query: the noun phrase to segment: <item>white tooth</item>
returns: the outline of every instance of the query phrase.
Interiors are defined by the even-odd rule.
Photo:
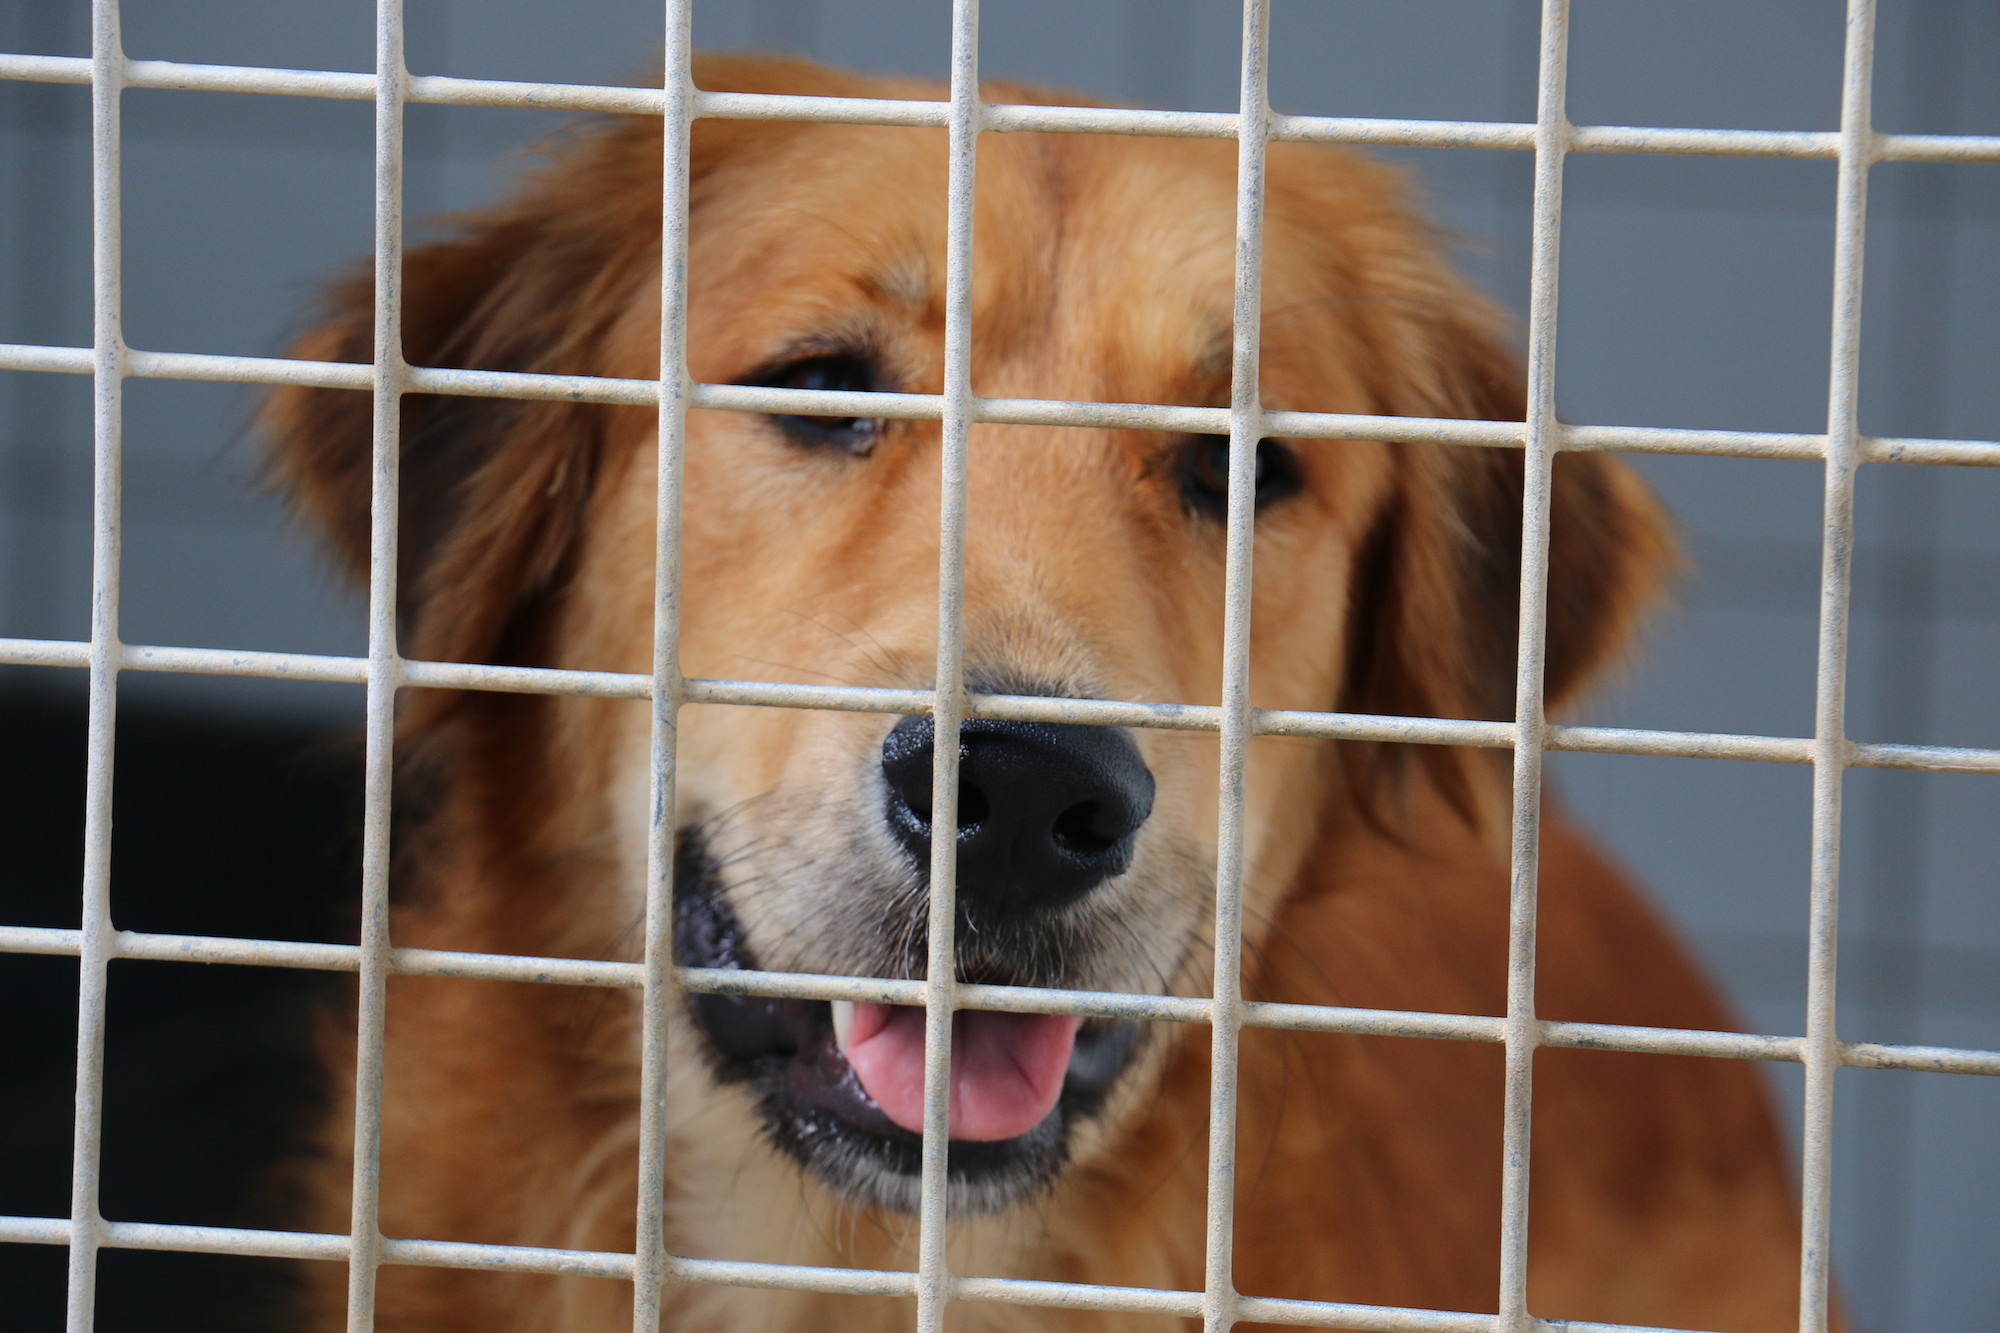
[[[846,1050],[854,1016],[854,1002],[836,1000],[831,1002],[832,1023],[837,1046],[844,1054]]]

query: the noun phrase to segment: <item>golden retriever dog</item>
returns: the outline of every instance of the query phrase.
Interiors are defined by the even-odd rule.
[[[1259,707],[1504,720],[1512,711],[1523,466],[1519,450],[1269,439],[1259,445],[1251,691]],[[1496,1309],[1503,1055],[1494,1044],[1249,1030],[1242,1043],[1235,1280],[1244,1293],[1479,1312]],[[968,686],[973,692],[1215,704],[1221,698],[1225,439],[1158,432],[980,425],[971,440],[965,613]],[[1504,1013],[1507,902],[1505,753],[1258,738],[1248,761],[1245,988],[1256,999],[1479,1015]],[[1535,1063],[1530,1306],[1541,1316],[1756,1333],[1796,1326],[1798,1224],[1758,1069],[1726,1060],[1545,1049]],[[1214,406],[1228,401],[1235,151],[1228,142],[1016,133],[980,142],[972,333],[978,394]],[[941,464],[937,423],[699,411],[686,428],[682,670],[689,676],[928,689],[932,683]],[[689,369],[696,381],[847,390],[940,391],[947,147],[942,130],[705,120],[692,131]],[[962,978],[987,983],[1202,995],[1208,980],[1219,751],[1215,735],[972,719],[964,725],[957,957]],[[1202,1286],[1209,1045],[1206,1028],[967,1012],[955,1023],[950,1257],[954,1272],[1186,1289]],[[412,658],[648,672],[657,454],[651,409],[421,395],[407,401],[402,434],[401,643]],[[381,1223],[386,1235],[627,1252],[634,1243],[639,1045],[633,992],[400,976],[389,983]],[[932,731],[928,717],[691,705],[679,730],[676,956],[694,966],[909,978],[925,968]],[[887,1269],[913,1266],[921,1093],[921,1010],[689,996],[670,1030],[668,1235],[675,1254]],[[608,959],[638,956],[648,810],[648,708],[633,701],[413,691],[407,699],[395,941],[406,946]],[[1399,175],[1353,152],[1280,143],[1270,150],[1261,393],[1273,409],[1521,420],[1524,390],[1494,312],[1449,271]],[[661,125],[633,117],[573,137],[515,198],[408,255],[405,349],[414,364],[652,379],[657,359]],[[1539,1011],[1542,1018],[1728,1029],[1713,990],[1623,876],[1551,809],[1541,871]],[[1570,703],[1624,648],[1672,557],[1660,512],[1619,461],[1590,453],[1555,468],[1547,682],[1551,707]],[[390,1266],[381,1273],[379,1328],[430,1333],[629,1328],[630,1287],[609,1280]],[[278,393],[268,419],[290,493],[357,573],[368,549],[368,396],[300,387]],[[667,1291],[671,1330],[887,1330],[907,1326],[908,1301],[683,1284]],[[854,77],[796,61],[709,57],[696,70],[707,89],[898,98],[942,98],[935,84]],[[351,1044],[335,1050],[314,1223],[346,1230]],[[958,1303],[961,1330],[1168,1328],[1168,1318]],[[367,280],[344,286],[300,355],[352,363],[371,357]],[[332,1328],[345,1283],[327,1264],[315,1303]],[[994,101],[1052,100],[996,84]]]

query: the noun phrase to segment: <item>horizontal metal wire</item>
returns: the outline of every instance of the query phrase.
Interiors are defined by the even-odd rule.
[[[1554,1048],[1800,1063],[1803,1037],[1545,1020],[1536,1044]],[[1243,1005],[1245,1026],[1287,1031],[1497,1043],[1504,1041],[1504,1018],[1255,1001]],[[281,967],[323,971],[357,972],[362,951],[350,945],[118,931],[108,949],[112,959]],[[639,989],[644,971],[638,963],[397,948],[389,952],[388,971],[397,975]],[[1207,1024],[1212,1012],[1209,1001],[1198,997],[967,984],[956,988],[956,1007],[1004,1012],[1062,1014],[1111,1020]],[[924,1001],[921,981],[720,969],[679,968],[676,982],[690,992],[773,998],[917,1005]],[[2000,1051],[1851,1042],[1842,1044],[1842,1064],[1868,1068],[2000,1076]],[[78,957],[83,944],[80,930],[0,925],[0,953]]]
[[[1294,710],[1261,709],[1252,711],[1254,734],[1279,737],[1507,749],[1514,742],[1510,723]],[[1811,763],[1811,741],[1801,738],[1569,725],[1550,726],[1545,748],[1570,752],[1803,764]],[[368,660],[357,657],[157,646],[124,646],[121,670],[365,684]],[[645,674],[410,661],[401,663],[403,686],[633,699],[648,698],[654,682]],[[1212,706],[1048,697],[969,695],[968,717],[1211,732],[1219,730],[1219,709]],[[925,715],[933,699],[930,690],[698,679],[687,681],[684,698],[689,703]],[[1937,772],[2000,773],[2000,749],[1849,741],[1847,766]],[[0,665],[87,668],[90,644],[79,640],[0,639]]]
[[[345,1261],[351,1242],[347,1235],[116,1221],[105,1223],[100,1242],[105,1248],[298,1260]],[[383,1244],[382,1261],[396,1265],[631,1280],[633,1255],[613,1252],[389,1238]],[[1191,1317],[1199,1313],[1200,1292],[962,1275],[954,1281],[954,1298],[974,1302],[1051,1308]],[[671,1274],[680,1282],[843,1295],[909,1297],[916,1277],[910,1272],[759,1263],[678,1257],[670,1261]],[[1238,1306],[1244,1321],[1400,1333],[1498,1333],[1495,1315],[1245,1296]],[[0,1216],[0,1243],[67,1245],[71,1225],[67,1218]],[[1541,1320],[1543,1333],[1691,1333],[1695,1331],[1589,1321]]]
[[[302,1260],[345,1261],[352,1243],[348,1235],[130,1222],[105,1222],[99,1244],[106,1248]],[[627,1253],[393,1238],[383,1241],[381,1261],[398,1265],[631,1280],[635,1258]],[[961,1275],[953,1280],[953,1299],[979,1303],[1191,1317],[1200,1313],[1201,1292]],[[669,1260],[670,1276],[683,1283],[861,1296],[910,1297],[917,1275],[908,1271],[855,1269],[675,1257]],[[1237,1304],[1243,1321],[1388,1333],[1499,1333],[1495,1315],[1249,1296]],[[69,1218],[0,1216],[0,1243],[68,1245]],[[1543,1333],[1694,1333],[1698,1331],[1586,1321],[1543,1320]]]
[[[1837,159],[1841,150],[1838,132],[1603,126],[1574,126],[1567,152]],[[1533,150],[1535,125],[1529,123],[1272,115],[1269,137],[1274,140],[1368,145]],[[406,101],[415,103],[661,115],[666,101],[661,89],[458,78],[432,75],[410,77]],[[945,128],[950,117],[948,102],[700,91],[692,99],[692,115],[702,118]],[[376,97],[374,74],[139,60],[128,62],[126,85],[131,88],[246,93],[367,101]],[[1234,113],[1000,104],[983,108],[980,128],[993,132],[1093,133],[1215,139],[1236,139],[1240,118]],[[1872,161],[2000,162],[2000,136],[1876,134]],[[91,61],[82,57],[0,54],[0,79],[73,84],[90,83]]]
[[[1824,459],[1824,434],[1559,424],[1556,429],[1562,451],[1659,453],[1806,460]],[[1226,408],[1007,398],[974,398],[971,412],[976,423],[1225,434],[1230,416]],[[1291,438],[1373,440],[1501,448],[1523,447],[1524,423],[1273,410],[1265,415],[1272,434]],[[653,407],[659,398],[656,380],[411,367],[407,380],[411,392]],[[129,353],[129,377],[369,390],[372,367],[357,363],[136,350]],[[798,415],[861,416],[900,420],[939,420],[942,395],[801,390],[759,386],[705,384],[693,386],[689,402],[693,408]],[[1862,462],[2000,467],[2000,441],[1875,437],[1861,439]],[[0,370],[87,374],[92,370],[91,348],[0,343]]]

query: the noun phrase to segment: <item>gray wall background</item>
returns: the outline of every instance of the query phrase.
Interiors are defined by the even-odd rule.
[[[1559,370],[1561,412],[1578,422],[1809,431],[1824,426],[1834,170],[1824,162],[1577,156],[1568,166]],[[370,223],[369,105],[140,90],[127,96],[127,330],[135,347],[276,355],[319,282],[367,253]],[[129,387],[124,622],[129,641],[349,653],[364,649],[360,609],[257,485],[243,388],[139,381]],[[1810,733],[1821,470],[1805,462],[1647,457],[1635,460],[1677,511],[1694,570],[1643,661],[1593,709],[1596,719],[1641,726],[1799,735]],[[2000,1047],[2000,826],[1992,778],[1859,772],[1850,777],[1842,945],[1843,1036]],[[1801,767],[1559,755],[1554,777],[1583,818],[1648,881],[1758,1031],[1802,1030],[1809,776]],[[1843,1071],[1835,1229],[1843,1282],[1865,1330],[1985,1330],[2000,1299],[2000,1086],[1987,1079]],[[1981,470],[1869,467],[1861,479],[1851,728],[1860,739],[2000,746],[2000,476]],[[1893,164],[1876,169],[1869,224],[1863,423],[1870,433],[2000,439],[2000,167]],[[1578,122],[1826,130],[1836,126],[1843,18],[1838,0],[1577,0],[1572,43],[1572,115]],[[1281,110],[1328,114],[1532,120],[1536,14],[1531,0],[1277,0],[1272,97]],[[1238,34],[1230,0],[985,0],[983,68],[1136,104],[1232,109]],[[79,638],[88,634],[89,388],[82,378],[0,373],[0,636]],[[0,341],[89,343],[87,89],[0,84]],[[636,0],[411,0],[410,65],[420,73],[598,82],[631,78],[658,48],[658,7]],[[2000,134],[2000,6],[1975,0],[1884,0],[1877,126],[1896,131]],[[373,58],[367,0],[125,0],[127,49],[136,58],[365,70]],[[863,69],[944,75],[949,38],[943,0],[702,0],[696,36],[706,47],[791,49]],[[1526,292],[1530,163],[1525,154],[1405,150],[1476,279],[1517,310]],[[560,115],[510,109],[410,108],[409,214],[413,218],[495,199]],[[342,687],[136,674],[123,685],[132,704],[347,725],[358,719],[359,692]],[[0,0],[0,44],[9,51],[86,54],[87,16],[81,0]],[[0,673],[13,690],[76,689],[74,673]],[[1773,1080],[1795,1102],[1796,1069]]]

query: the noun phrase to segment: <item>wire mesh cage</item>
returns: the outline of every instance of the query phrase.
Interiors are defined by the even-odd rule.
[[[93,345],[0,345],[0,370],[90,377],[93,451],[91,622],[88,639],[0,639],[0,664],[87,672],[90,728],[80,929],[0,925],[0,951],[76,957],[82,971],[70,1216],[0,1218],[0,1241],[69,1247],[68,1327],[90,1329],[100,1251],[129,1248],[346,1261],[351,1329],[373,1328],[376,1273],[388,1263],[599,1276],[632,1284],[636,1328],[656,1328],[671,1284],[702,1283],[913,1297],[919,1329],[940,1329],[954,1301],[1181,1315],[1218,1330],[1240,1321],[1386,1330],[1526,1329],[1534,1053],[1547,1048],[1690,1055],[1803,1067],[1801,1328],[1829,1326],[1836,1070],[1845,1068],[2000,1075],[2000,1051],[1842,1039],[1835,1021],[1843,792],[1851,769],[2000,774],[2000,749],[1851,739],[1847,708],[1857,489],[1861,466],[2000,466],[2000,441],[1869,436],[1861,430],[1862,295],[1870,172],[1882,164],[2000,162],[2000,136],[1877,132],[1872,109],[1876,16],[1873,0],[1849,0],[1837,130],[1773,131],[1572,124],[1567,108],[1570,5],[1546,0],[1540,10],[1533,123],[1286,115],[1270,106],[1270,0],[1243,0],[1237,110],[1202,112],[1008,104],[982,96],[979,0],[950,4],[950,97],[939,102],[705,92],[693,86],[689,0],[668,3],[661,87],[534,83],[416,74],[407,69],[404,0],[378,0],[371,74],[127,59],[116,0],[94,0],[91,56],[0,55],[0,79],[89,86]],[[398,695],[435,688],[641,700],[652,710],[652,809],[673,810],[678,713],[693,704],[929,715],[936,729],[933,818],[955,828],[959,729],[973,718],[1212,732],[1221,744],[1212,992],[1204,999],[969,984],[954,976],[955,838],[933,839],[925,981],[677,967],[672,956],[674,822],[652,819],[642,962],[519,957],[397,947],[390,935],[391,813]],[[1550,486],[1557,455],[1590,451],[1818,461],[1824,474],[1811,735],[1767,735],[1549,723],[1544,713]],[[1566,423],[1556,416],[1555,365],[1565,166],[1583,153],[1825,160],[1838,171],[1824,429],[1803,433]],[[1259,709],[1249,692],[1256,446],[1269,434],[1305,440],[1380,440],[1523,451],[1527,472],[1514,721],[1490,722]],[[1535,1007],[1537,895],[1544,761],[1554,751],[1799,765],[1812,775],[1807,1016],[1802,1036],[1674,1030],[1539,1019]],[[1427,1038],[1497,1045],[1506,1060],[1500,1286],[1494,1315],[1356,1306],[1239,1292],[1233,1279],[1238,1037],[1254,1028]],[[1529,155],[1533,163],[1525,422],[1271,411],[1259,394],[1266,149],[1274,141],[1472,149]],[[1258,736],[1476,747],[1511,755],[1509,962],[1505,1015],[1441,1015],[1246,1000],[1243,988],[1244,778],[1247,747]],[[967,455],[974,426],[997,424],[1212,434],[1229,438],[1224,692],[1219,706],[978,693],[967,688],[965,553]],[[917,690],[684,678],[678,660],[681,454],[687,412],[700,409],[938,422],[944,445],[934,689]],[[1232,140],[1237,150],[1234,323],[1227,408],[980,397],[972,390],[972,226],[980,136],[1027,132]],[[947,1117],[953,1013],[964,1008],[1202,1025],[1212,1040],[1205,1285],[1199,1290],[1156,1290],[959,1274],[948,1267]],[[400,652],[396,619],[399,405],[410,394],[572,401],[656,409],[660,447],[652,674],[626,674],[414,660]],[[692,382],[687,371],[688,129],[699,118],[932,127],[950,139],[943,391],[936,394],[834,392]],[[927,1013],[923,1145],[916,1270],[864,1271],[689,1258],[670,1253],[664,1218],[667,1015],[687,992],[922,1005]],[[548,108],[659,117],[665,126],[660,362],[656,380],[442,369],[405,363],[401,325],[408,109],[423,105]],[[382,1236],[378,1215],[385,996],[391,975],[486,979],[635,991],[643,1014],[638,1246],[623,1254]],[[113,959],[254,965],[355,973],[360,991],[352,1229],[343,1235],[105,1220],[99,1203],[107,991]],[[131,383],[150,379],[329,387],[373,397],[373,517],[365,656],[128,644],[120,616],[124,402]],[[346,364],[131,347],[123,335],[123,105],[130,89],[373,102],[375,357]],[[335,682],[366,688],[361,940],[347,945],[120,931],[110,918],[110,825],[119,680],[136,672]]]

